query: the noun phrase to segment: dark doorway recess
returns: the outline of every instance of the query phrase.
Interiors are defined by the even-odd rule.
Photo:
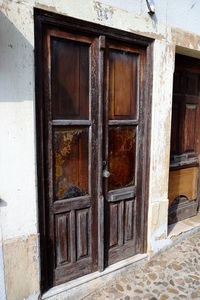
[[[98,270],[103,270],[106,266],[139,253],[146,253],[147,227],[147,207],[148,191],[151,100],[151,63],[152,51],[151,40],[121,31],[35,9],[35,62],[36,84],[37,146],[38,170],[38,190],[40,226],[42,290]]]
[[[200,75],[200,60],[177,54],[175,61],[175,67],[173,93],[172,118],[171,141],[171,155],[170,164],[169,187],[169,224],[191,217],[197,214],[199,203],[199,169],[200,147]]]

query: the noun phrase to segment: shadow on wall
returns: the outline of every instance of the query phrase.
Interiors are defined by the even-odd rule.
[[[25,101],[29,100],[33,101],[34,97],[34,52],[33,47],[30,43],[6,16],[0,11],[0,102],[12,102]]]

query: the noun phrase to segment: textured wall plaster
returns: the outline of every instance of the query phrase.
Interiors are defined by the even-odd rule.
[[[0,152],[0,175],[1,181],[0,198],[4,201],[5,205],[1,207],[2,229],[3,239],[8,239],[37,232],[36,205],[36,182],[34,128],[34,55],[33,48],[25,37],[7,17],[4,13],[0,12],[0,115],[1,123],[0,138],[2,142]],[[11,13],[15,16],[15,12]],[[31,32],[34,30],[32,26]]]
[[[26,238],[27,237],[17,239],[7,240],[4,244],[4,264],[5,268],[6,288],[7,300],[21,300],[27,298],[31,295],[35,295],[33,299],[38,299],[39,292],[38,275],[38,257],[37,242],[38,238],[37,235],[33,235]]]
[[[149,220],[148,229],[148,253],[150,256],[159,251],[164,247],[169,246],[167,245],[171,244],[171,240],[167,238],[168,224],[168,199],[166,199],[161,201],[152,203],[149,204],[149,214],[148,216]]]
[[[148,252],[150,255],[160,250],[167,242],[168,210],[168,200],[166,200],[168,196],[169,159],[170,147],[171,117],[172,96],[174,64],[175,56],[175,46],[165,41],[160,41],[156,40],[154,44],[153,81],[152,110],[151,146],[149,196],[148,232]]]
[[[11,102],[0,102],[0,113],[1,125],[4,130],[1,131],[1,139],[5,142],[1,144],[0,166],[1,165],[0,171],[1,183],[0,197],[6,202],[6,206],[1,207],[2,215],[3,233],[3,240],[8,239],[23,235],[33,234],[37,232],[36,206],[35,173],[35,165],[34,152],[35,148],[34,141],[33,110],[33,105],[32,101],[15,102]]]
[[[173,84],[173,80],[174,60],[175,50],[174,46],[162,41],[157,40],[154,44],[153,80],[152,103],[152,117],[151,140],[151,148],[150,181],[150,202],[158,201],[161,199],[166,199],[168,192],[167,188],[168,186],[169,160],[170,139],[171,121],[172,90]]]

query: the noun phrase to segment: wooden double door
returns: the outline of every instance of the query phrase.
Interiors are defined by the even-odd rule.
[[[39,54],[42,58],[40,66],[41,89],[43,93],[37,108],[39,115],[38,141],[41,151],[37,161],[43,164],[39,166],[39,181],[43,195],[43,207],[40,206],[41,230],[41,246],[43,258],[42,262],[45,270],[48,286],[56,285],[98,270],[102,270],[107,266],[121,260],[146,251],[146,223],[145,174],[147,152],[145,134],[144,108],[145,104],[144,98],[146,55],[145,46],[137,46],[133,43],[110,38],[102,34],[93,34],[83,33],[46,26],[43,32],[41,46]]]

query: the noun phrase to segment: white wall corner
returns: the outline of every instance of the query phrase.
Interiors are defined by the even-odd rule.
[[[6,300],[6,296],[5,281],[4,265],[3,256],[3,241],[2,237],[1,222],[1,212],[0,213],[0,299],[2,300]],[[1,207],[0,209],[1,210]]]
[[[167,235],[168,227],[168,206],[169,200],[167,199],[160,199],[160,201],[150,203],[149,205],[148,218],[148,255],[151,256],[156,253],[160,251],[163,248],[167,247],[171,242]]]

